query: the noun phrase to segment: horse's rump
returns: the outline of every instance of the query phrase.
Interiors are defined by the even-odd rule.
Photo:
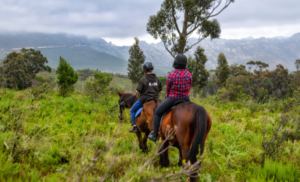
[[[176,133],[174,138],[170,142],[174,143],[178,143],[181,147],[189,151],[189,159],[194,161],[196,156],[199,152],[199,144],[201,148],[201,154],[202,154],[206,137],[210,129],[210,125],[207,118],[208,114],[204,108],[194,103],[190,102],[186,102],[178,105],[168,114],[163,118],[161,125],[161,133],[162,139],[164,139],[168,124],[170,129],[174,129],[176,126]]]

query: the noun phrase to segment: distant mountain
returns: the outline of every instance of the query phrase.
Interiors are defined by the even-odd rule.
[[[23,33],[2,33],[0,36],[0,59],[3,59],[7,53],[15,50],[17,51],[24,47],[31,47],[35,49],[41,50],[42,54],[47,57],[51,67],[58,67],[59,56],[63,57],[76,69],[90,68],[104,70],[102,71],[125,73],[127,72],[127,62],[129,55],[128,51],[131,46],[117,46],[106,42],[103,38],[91,39],[81,36],[76,36],[64,34]],[[203,47],[208,58],[207,69],[212,69],[216,67],[218,54],[222,51],[228,59],[229,64],[245,64],[250,60],[267,62],[272,70],[278,64],[282,64],[290,70],[294,70],[294,64],[295,60],[300,58],[300,32],[290,37],[261,38],[255,39],[252,37],[236,40],[216,39],[212,40],[206,39],[198,45]],[[162,42],[155,44],[149,44],[144,41],[140,41],[140,46],[146,57],[146,61],[154,61],[156,73],[160,75],[166,75],[167,71],[171,70],[173,59],[165,49]],[[188,39],[188,44],[192,44],[198,40],[194,38]],[[196,46],[186,54],[192,56],[196,48]]]

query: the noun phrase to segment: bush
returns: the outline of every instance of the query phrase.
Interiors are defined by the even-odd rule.
[[[110,82],[111,82],[113,77],[109,74],[102,72],[96,72],[95,70],[94,74],[94,78],[91,78],[86,81],[85,87],[85,91],[86,95],[90,97],[91,100],[97,100],[100,96],[101,95],[106,93],[110,91],[108,89]]]
[[[45,94],[48,94],[53,92],[53,88],[54,86],[53,84],[43,83],[44,84],[39,84],[31,88],[31,93],[35,98],[37,100],[44,98]]]
[[[60,94],[64,97],[68,96],[68,95],[74,91],[74,85],[77,81],[78,79],[78,75],[70,65],[70,64],[67,63],[66,60],[61,57],[60,58],[60,62],[59,66],[56,71],[57,75],[58,73],[57,80],[58,78],[57,84],[58,82]]]

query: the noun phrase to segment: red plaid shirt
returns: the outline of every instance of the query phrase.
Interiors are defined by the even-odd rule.
[[[175,70],[169,74],[166,85],[166,91],[167,97],[178,98],[182,98],[187,97],[189,96],[189,92],[192,84],[192,76],[190,72],[184,69],[177,69]]]

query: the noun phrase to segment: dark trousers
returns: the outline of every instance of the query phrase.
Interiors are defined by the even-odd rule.
[[[168,97],[161,103],[155,111],[154,115],[153,128],[153,136],[156,137],[157,137],[161,119],[165,112],[166,112],[170,109],[171,109],[174,104],[175,103],[182,100],[188,102],[190,102],[190,98],[189,97],[181,98],[176,98]]]

